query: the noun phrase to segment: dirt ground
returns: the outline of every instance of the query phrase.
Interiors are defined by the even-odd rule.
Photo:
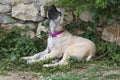
[[[42,75],[40,73],[28,72],[30,73],[26,72],[7,72],[7,74],[1,75],[0,76],[0,80],[43,80],[44,79]],[[105,80],[120,80],[120,77],[116,78],[115,76],[111,77],[112,78],[108,78],[106,77],[111,75],[112,76],[112,74],[119,74],[120,76],[120,72],[117,70],[109,70],[107,71],[103,71],[99,73],[102,75],[97,77],[101,79],[98,80],[102,79],[100,80],[104,79]],[[86,76],[82,76],[84,73],[84,75],[87,74],[85,75],[90,75],[91,73],[92,72],[89,73],[85,71],[87,70],[82,69],[84,70],[76,70],[78,71],[74,70],[72,71],[74,72],[70,71],[73,73],[78,73],[81,77],[79,78],[82,78]],[[57,73],[60,74],[62,75],[62,73]],[[93,80],[95,76],[96,75],[94,75]],[[88,78],[91,76],[87,76]],[[56,74],[52,75],[55,76],[55,75]],[[85,79],[88,80],[90,79]],[[51,78],[50,80],[52,80]],[[65,74],[66,76],[66,73]]]
[[[9,72],[11,73],[7,73],[7,75],[0,75],[0,80],[43,80],[43,75],[42,77],[40,73],[35,74],[37,73],[33,73],[21,72]]]

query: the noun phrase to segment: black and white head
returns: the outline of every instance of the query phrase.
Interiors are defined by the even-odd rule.
[[[52,5],[48,7],[48,16],[49,20],[51,20],[58,24],[62,25],[63,26],[66,22],[67,24],[67,22],[61,12],[57,10],[57,8],[53,5]]]

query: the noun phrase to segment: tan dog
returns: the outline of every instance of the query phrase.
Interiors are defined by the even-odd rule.
[[[81,37],[75,36],[71,34],[66,30],[63,27],[64,23],[66,22],[63,17],[61,13],[61,12],[58,11],[54,5],[53,5],[48,8],[48,15],[50,22],[49,24],[50,28],[50,32],[51,32],[48,39],[47,44],[47,49],[42,52],[38,53],[33,56],[25,57],[21,58],[27,61],[27,63],[32,63],[41,61],[46,60],[50,58],[58,58],[62,57],[62,59],[58,62],[51,64],[46,64],[42,66],[47,67],[49,67],[59,65],[66,65],[68,64],[68,60],[70,57],[74,57],[78,59],[78,60],[82,60],[84,58],[87,60],[85,61],[89,61],[95,54],[96,49],[95,44],[91,41],[85,38]]]

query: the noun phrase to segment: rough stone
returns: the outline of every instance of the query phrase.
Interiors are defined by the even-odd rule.
[[[110,25],[105,28],[104,29],[102,33],[102,39],[106,41],[112,42],[116,42],[119,46],[120,44],[120,24],[116,23],[115,23],[111,25]]]
[[[34,24],[36,23],[30,22],[26,23],[25,22],[26,27],[27,27],[31,30],[33,30],[37,28],[38,27]]]
[[[11,10],[11,6],[9,5],[4,5],[0,4],[0,13],[10,12]]]
[[[22,3],[32,3],[36,1],[40,1],[38,0],[0,0],[1,5],[2,4],[6,4],[15,5]]]
[[[103,28],[102,27],[98,27],[97,26],[96,31],[101,32],[103,31]]]
[[[107,20],[105,17],[100,17],[99,20],[98,26],[99,24],[99,26],[103,26]]]
[[[26,36],[31,38],[35,38],[36,35],[34,34],[36,33],[30,30],[27,31],[23,31],[22,30],[21,35],[26,35]]]
[[[49,2],[53,0],[0,0],[0,3],[3,4],[7,4],[16,5],[22,3],[39,3],[40,5],[44,5]]]
[[[28,28],[29,30],[33,30],[37,27],[33,24],[35,23],[16,23],[12,24],[3,24],[0,26],[6,30],[12,29],[16,27],[16,28],[20,28],[23,29]]]
[[[5,24],[13,23],[17,22],[17,20],[13,18],[8,14],[6,14],[2,13],[1,15],[0,13],[0,23]]]
[[[74,32],[73,30],[72,34],[77,35],[84,34],[86,32],[80,29],[74,29]]]
[[[44,19],[41,17],[39,12],[34,5],[34,3],[28,4],[22,4],[24,3],[18,5],[13,7],[12,10],[12,17],[14,17],[24,21],[39,21]]]
[[[21,31],[21,35],[25,35],[31,38],[34,38],[36,36],[34,31],[33,30],[35,27],[35,25],[31,23],[24,23],[26,24],[22,23],[16,23],[12,24],[2,24],[1,27],[2,28],[5,30],[9,30],[15,28],[27,29],[26,28],[28,29],[24,31],[25,30]]]
[[[71,23],[73,20],[73,18],[72,13],[66,12],[62,13],[66,15],[65,18],[67,22],[66,25]]]
[[[44,6],[41,6],[40,9],[40,13],[42,17],[45,17],[45,11]]]
[[[42,23],[39,23],[38,26],[36,33],[37,38],[38,37],[41,37],[41,32],[43,31],[44,32],[48,32],[48,27],[44,26],[42,26]]]
[[[83,21],[88,22],[89,21],[93,22],[92,18],[93,14],[91,12],[87,11],[83,11],[79,16],[79,18]]]
[[[43,5],[43,6],[52,1],[54,0],[39,0],[41,5]]]

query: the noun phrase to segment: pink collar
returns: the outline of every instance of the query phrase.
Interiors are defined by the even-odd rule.
[[[55,37],[56,37],[65,31],[63,30],[61,31],[59,31],[54,33],[50,33],[50,36]]]

